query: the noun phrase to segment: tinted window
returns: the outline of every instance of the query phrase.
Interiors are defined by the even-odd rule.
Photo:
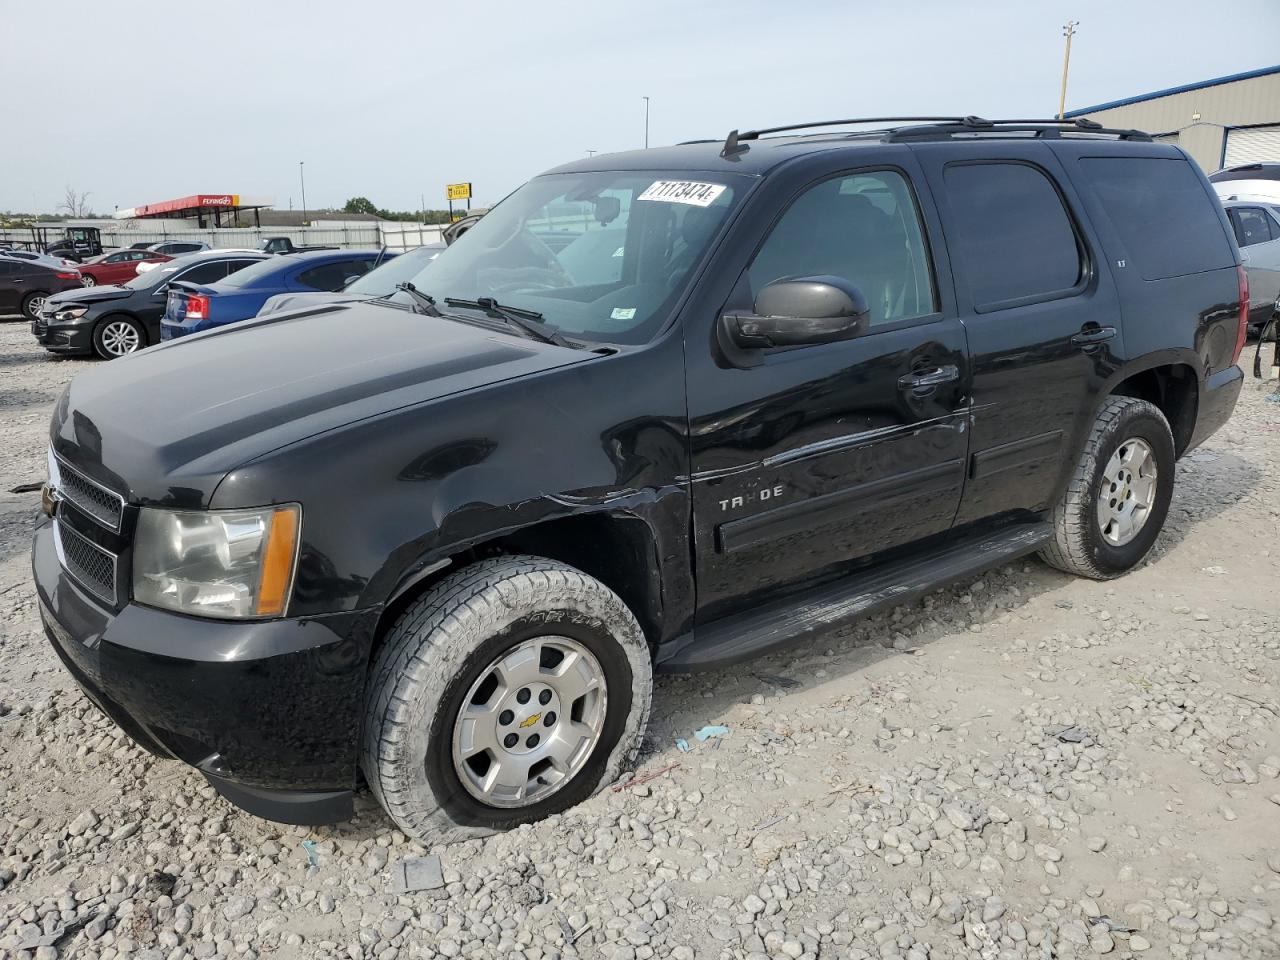
[[[1237,240],[1241,247],[1246,247],[1276,239],[1271,220],[1261,208],[1247,207],[1237,207],[1230,211]]]
[[[1113,158],[1085,158],[1080,162],[1085,181],[1091,187],[1125,247],[1122,258],[1138,269],[1140,276],[1148,280],[1164,279],[1233,265],[1235,260],[1214,205],[1195,170],[1183,159],[1121,157]]]
[[[122,252],[118,253],[114,253],[105,258],[104,263],[116,263],[125,261],[131,259],[131,255],[127,252]]]
[[[976,309],[1018,299],[1051,296],[1073,288],[1083,275],[1077,238],[1057,190],[1046,175],[1026,163],[996,163],[956,164],[946,167],[947,202],[953,214],[951,246],[966,275]]]
[[[915,202],[901,175],[888,171],[878,171],[828,180],[806,191],[787,209],[757,254],[748,272],[753,299],[767,283],[785,277],[828,275],[844,278],[862,291],[870,306],[872,325],[930,314],[935,310],[930,272]]]
[[[327,291],[338,291],[345,286],[348,278],[354,276],[363,276],[369,269],[372,261],[366,260],[329,263],[314,267],[299,274],[297,278],[298,283],[316,290]]]
[[[179,274],[174,278],[193,283],[206,284],[215,282],[224,278],[227,274],[227,261],[213,261],[196,265],[185,272]]]

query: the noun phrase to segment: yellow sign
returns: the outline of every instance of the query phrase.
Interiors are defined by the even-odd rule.
[[[468,200],[472,198],[472,185],[469,181],[464,183],[448,184],[446,187],[446,195],[448,200]]]

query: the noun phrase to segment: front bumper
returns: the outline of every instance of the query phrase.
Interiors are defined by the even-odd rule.
[[[1196,423],[1191,440],[1184,453],[1196,447],[1225,424],[1231,416],[1242,388],[1244,373],[1238,365],[1234,364],[1207,377],[1202,384],[1198,398]]]
[[[222,795],[252,814],[281,822],[307,824],[336,822],[351,816],[365,671],[377,611],[362,611],[309,618],[248,622],[213,621],[173,614],[130,603],[114,615],[87,594],[66,574],[57,557],[51,521],[37,528],[32,549],[32,565],[45,632],[56,653],[89,697],[137,743],[159,756],[176,758],[197,768]]]
[[[93,353],[92,326],[51,323],[43,317],[32,322],[31,330],[38,343],[50,352],[74,354]]]

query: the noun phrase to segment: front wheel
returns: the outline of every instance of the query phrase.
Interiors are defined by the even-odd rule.
[[[1041,552],[1042,559],[1060,570],[1095,579],[1111,579],[1138,565],[1155,543],[1165,520],[1172,494],[1175,466],[1175,452],[1170,428],[1162,412],[1150,402],[1135,397],[1109,397],[1100,408],[1080,459],[1064,493],[1052,513],[1054,538]]]
[[[97,283],[96,278],[89,274],[82,274],[80,281],[82,287],[94,287]]]
[[[140,324],[125,316],[111,316],[99,323],[95,329],[93,337],[94,350],[101,358],[109,360],[128,355],[147,345],[146,335]]]
[[[580,571],[559,562],[533,557],[503,557],[478,562],[444,579],[400,615],[374,660],[367,689],[361,764],[373,792],[396,825],[426,844],[486,835],[540,819],[581,802],[617,778],[639,749],[650,710],[652,674],[648,644],[633,614],[613,591]]]

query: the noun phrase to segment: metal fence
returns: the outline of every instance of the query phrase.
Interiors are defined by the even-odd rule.
[[[122,221],[120,226],[101,227],[101,237],[104,248],[126,247],[145,242],[180,241],[201,241],[216,249],[237,248],[257,248],[264,238],[286,236],[297,246],[331,246],[355,249],[378,249],[385,246],[394,251],[403,251],[427,244],[441,242],[441,227],[411,223],[374,223],[358,226],[347,225],[300,227],[224,228],[189,228],[175,229],[160,225],[145,226],[143,221]],[[23,228],[0,229],[0,245],[7,241],[25,243],[32,239],[31,230]]]

